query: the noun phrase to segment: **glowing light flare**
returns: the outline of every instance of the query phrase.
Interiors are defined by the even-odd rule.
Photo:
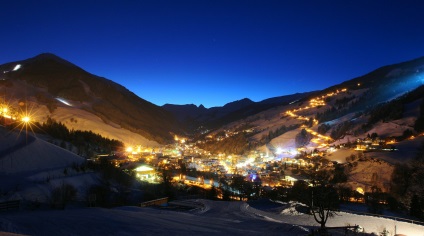
[[[317,147],[320,148],[328,147],[328,144],[324,143],[322,143]]]
[[[364,192],[363,188],[359,187],[355,189],[357,190],[356,191],[361,194],[362,194],[363,196]]]
[[[292,155],[296,155],[299,154],[299,151],[297,150],[291,150],[288,152]]]
[[[228,171],[229,173],[230,168],[228,166],[226,162],[222,161],[220,161],[220,165],[223,166],[227,173]]]
[[[28,116],[24,116],[24,118],[23,116],[21,120],[23,121],[21,122],[28,123],[31,121],[31,118]]]
[[[146,166],[140,166],[136,168],[135,171],[140,172],[150,171],[155,170],[153,168]]]
[[[283,153],[283,149],[279,147],[278,147],[276,151],[277,156],[278,155]]]
[[[18,126],[15,127],[21,130],[18,132],[21,133],[25,128],[26,136],[29,128],[34,134],[33,125],[35,125],[35,114],[34,110],[30,109],[30,110],[25,109],[27,110],[19,112],[18,119],[17,119],[12,118],[12,120],[16,120],[17,123],[18,121]]]
[[[316,138],[312,139],[311,138],[311,142],[318,144],[320,143],[320,139]]]
[[[13,110],[11,105],[7,102],[6,101],[2,101],[2,103],[0,103],[0,116],[2,116],[9,119],[12,119],[13,114]],[[15,119],[17,118],[13,119],[13,120],[17,120]]]

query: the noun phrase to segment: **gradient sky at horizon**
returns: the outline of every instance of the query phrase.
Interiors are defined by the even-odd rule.
[[[169,1],[159,0],[144,1],[128,0],[119,1],[69,0],[58,1],[50,0],[8,0],[0,2],[0,29],[0,64],[26,59],[45,52],[53,53],[91,73],[108,78],[126,87],[142,98],[158,105],[169,104],[202,104],[207,107],[222,106],[227,103],[245,98],[260,101],[267,98],[322,89],[362,75],[382,66],[409,60],[424,56],[424,1],[417,0],[389,1],[384,0],[328,1],[284,1],[231,1],[213,0]]]

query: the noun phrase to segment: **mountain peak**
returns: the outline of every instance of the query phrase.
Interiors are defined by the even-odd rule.
[[[34,57],[35,58],[43,59],[48,58],[61,59],[63,58],[61,58],[56,55],[52,53],[46,52],[47,53],[42,53]]]
[[[223,106],[227,108],[229,107],[236,108],[234,107],[239,107],[239,108],[249,105],[253,104],[254,102],[248,98],[242,98],[244,99],[234,101],[226,104]]]
[[[23,62],[29,63],[52,62],[53,62],[68,66],[69,66],[81,69],[82,70],[81,68],[70,62],[52,53],[42,53],[34,57],[28,59]]]
[[[79,106],[83,109],[94,114],[107,122],[112,122],[120,125],[124,128],[133,132],[137,132],[147,139],[160,143],[164,143],[174,140],[169,132],[180,132],[176,120],[167,112],[161,108],[153,104],[142,99],[122,86],[110,80],[92,74],[64,59],[52,53],[43,53],[31,58],[2,65],[0,65],[0,71],[12,70],[17,65],[23,68],[11,73],[3,73],[4,80],[10,80],[11,85],[21,83],[18,81],[25,81],[28,87],[31,92],[25,92],[24,96],[33,96],[39,104],[47,105],[51,107],[50,112],[53,112],[57,107],[58,102],[54,98],[60,97],[69,101],[79,102]],[[16,85],[16,90],[21,89]],[[41,92],[39,88],[44,88]]]

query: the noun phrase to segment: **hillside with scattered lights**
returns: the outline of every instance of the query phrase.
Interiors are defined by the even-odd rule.
[[[44,74],[60,76],[62,68],[73,75],[81,73],[82,69],[49,55],[0,66],[3,73],[0,77],[0,137],[2,144],[0,151],[0,178],[5,181],[1,198],[5,201],[17,199],[25,204],[24,208],[64,208],[68,205],[95,205],[105,207],[135,205],[157,199],[176,200],[191,198],[205,198],[217,201],[251,201],[266,198],[276,201],[296,201],[310,204],[309,193],[318,187],[326,187],[337,193],[337,202],[341,204],[361,204],[367,208],[369,213],[384,215],[389,210],[407,219],[422,220],[424,209],[409,211],[423,200],[418,193],[423,193],[424,189],[420,181],[423,172],[424,114],[424,58],[384,67],[365,75],[324,90],[280,97],[256,103],[249,100],[242,100],[210,110],[189,106],[167,106],[167,110],[137,99],[128,102],[125,97],[133,94],[120,86],[108,91],[130,107],[140,109],[136,112],[125,106],[121,108],[92,87],[93,77],[88,76],[75,81],[66,76],[69,87],[56,84],[51,85],[41,78]],[[54,62],[52,71],[44,64],[45,60]],[[192,126],[181,123],[183,118],[193,121]],[[81,94],[81,100],[74,97],[74,88]],[[138,121],[140,110],[144,111],[142,120]],[[106,87],[114,83],[101,80]],[[192,116],[183,116],[189,109]],[[61,194],[62,190],[68,194],[65,199]],[[36,65],[44,65],[40,70]],[[21,78],[29,73],[29,78]]]

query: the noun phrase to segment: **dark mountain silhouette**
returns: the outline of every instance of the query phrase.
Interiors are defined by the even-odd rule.
[[[250,116],[271,108],[282,105],[286,105],[290,103],[309,96],[315,92],[309,92],[305,93],[297,93],[295,94],[271,98],[258,102],[254,102],[247,98],[228,103],[221,107],[212,107],[208,109],[201,105],[198,107],[192,104],[184,105],[180,105],[166,104],[162,107],[173,113],[178,118],[180,122],[184,123],[187,128],[193,130],[200,126],[204,126],[213,129],[230,122]]]
[[[110,80],[89,73],[77,66],[55,55],[49,53],[45,53],[26,60],[4,64],[0,66],[0,71],[10,71],[2,75],[3,81],[12,80],[22,80],[33,86],[46,89],[48,94],[38,95],[46,99],[38,99],[43,101],[56,102],[50,97],[60,97],[80,102],[82,108],[91,112],[102,118],[106,122],[111,121],[133,132],[138,133],[151,140],[154,140],[160,143],[165,143],[173,138],[172,133],[177,133],[181,132],[176,120],[170,112],[139,97],[124,87]],[[11,71],[16,64],[21,64],[22,68],[15,71]]]
[[[318,96],[340,89],[347,88],[351,97],[346,98],[344,102],[350,104],[342,109],[340,105],[344,101],[339,101],[325,112],[316,116],[321,122],[339,117],[346,114],[371,108],[376,105],[393,99],[424,84],[424,57],[409,61],[381,67],[363,76],[358,77],[320,91],[301,93],[271,98],[256,102],[246,98],[229,103],[221,107],[206,108],[202,105],[198,106],[192,104],[186,105],[178,105],[166,104],[162,107],[157,106],[139,97],[124,87],[108,79],[91,74],[77,66],[53,54],[45,53],[26,60],[0,65],[0,83],[7,87],[14,81],[23,81],[37,89],[38,93],[34,95],[39,102],[46,105],[51,111],[55,109],[57,102],[54,98],[60,97],[79,102],[79,108],[90,112],[102,118],[106,123],[113,122],[124,128],[160,143],[165,143],[172,140],[172,133],[192,132],[202,126],[208,129],[214,129],[235,121],[241,120],[267,110],[297,102],[301,103],[313,97]],[[354,96],[354,90],[363,90],[360,95]],[[21,69],[13,71],[17,64],[21,64]]]
[[[367,93],[362,98],[361,104],[357,104],[357,109],[369,108],[378,104],[395,98],[424,84],[424,56],[416,59],[404,62],[381,67],[369,73],[323,90],[324,93],[338,89],[345,88],[350,89],[348,90],[368,89]]]

